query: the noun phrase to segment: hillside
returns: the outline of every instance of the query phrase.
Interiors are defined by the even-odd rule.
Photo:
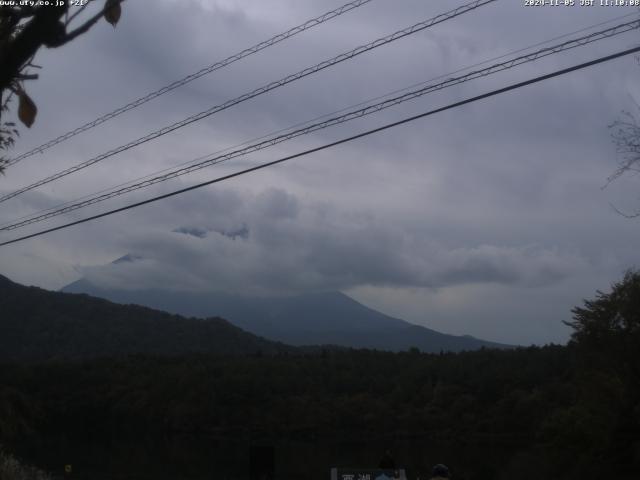
[[[298,346],[328,344],[357,348],[370,348],[393,351],[402,351],[414,347],[426,352],[475,350],[483,347],[492,348],[509,348],[510,346],[478,339],[467,335],[461,336],[445,334],[392,317],[367,307],[340,292],[311,293],[286,297],[249,297],[216,292],[181,292],[146,289],[104,289],[83,278],[63,288],[64,292],[88,294],[122,304],[137,304],[176,314],[203,318],[213,316],[223,317],[242,329],[272,340]],[[125,262],[136,262],[136,257],[126,256],[115,261],[114,265]]]
[[[230,355],[254,354],[258,352],[269,354],[292,349],[248,333],[220,318],[195,319],[178,316],[144,307],[131,305],[124,306],[90,296],[47,291],[39,288],[21,286],[0,275],[0,304],[2,308],[0,320],[0,360],[43,360],[55,358],[84,358],[125,355],[134,353],[172,355],[199,353]]]

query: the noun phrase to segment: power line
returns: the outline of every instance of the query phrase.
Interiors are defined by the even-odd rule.
[[[126,187],[110,191],[101,195],[89,196],[88,200],[67,204],[62,208],[56,209],[20,222],[1,226],[0,230],[8,231],[41,221],[91,205],[186,174],[281,143],[290,139],[371,114],[426,94],[523,64],[553,54],[636,29],[640,27],[640,21],[633,21],[575,39],[500,63],[481,70],[472,72],[464,76],[452,78],[438,84],[428,86],[382,102],[290,132],[246,147],[223,155],[219,155],[189,166],[173,170],[166,174],[153,177],[141,182],[131,184]]]
[[[123,145],[38,181],[13,192],[0,197],[1,203],[23,193],[81,170],[112,156],[152,140],[238,104],[288,84],[379,47],[421,31],[432,26],[446,21],[490,3],[497,0],[474,0],[474,1],[425,21],[417,23],[411,26],[337,56],[268,84],[221,104],[150,133],[127,144]]]
[[[343,139],[275,160],[188,187],[132,204],[85,218],[8,241],[2,242],[0,246],[4,246],[87,222],[158,201],[246,174],[339,145],[432,115],[468,104],[537,83],[562,75],[628,55],[640,51],[640,46],[629,49],[547,74],[517,83],[435,109],[369,130]]]
[[[366,4],[373,0],[355,0],[307,21],[299,25],[222,60],[206,67],[196,72],[135,100],[96,119],[72,130],[5,162],[5,167],[13,165],[24,159],[48,149],[83,132],[91,129],[143,104],[208,74],[232,64],[237,61],[254,54],[332,19]]]
[[[561,39],[633,16],[637,16],[636,11],[627,14],[614,17],[610,19],[594,24],[521,48],[460,68],[448,73],[439,75],[425,80],[348,106],[295,124],[245,141],[182,163],[153,172],[93,193],[24,215],[15,219],[1,223],[0,230],[12,223],[28,218],[33,217],[45,212],[49,212],[116,189],[144,180],[179,167],[199,162],[212,155],[217,155],[276,135],[349,110],[358,107],[401,93],[443,78],[451,77],[456,74],[523,52]]]
[[[32,216],[26,220],[19,219],[11,223],[0,226],[0,231],[9,231],[39,222],[144,188],[214,165],[270,147],[297,137],[366,116],[433,92],[502,71],[561,52],[640,28],[640,20],[635,20],[542,49],[457,77],[450,78],[443,82],[426,86],[354,111],[313,124],[221,155],[213,154],[213,158],[201,157],[200,162],[174,169],[165,174],[151,177],[137,183],[130,183],[124,187],[87,197],[81,201],[65,204],[60,208],[50,209],[45,213]]]

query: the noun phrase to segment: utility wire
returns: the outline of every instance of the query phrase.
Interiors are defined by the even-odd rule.
[[[544,41],[502,54],[456,70],[448,73],[439,75],[425,80],[348,106],[298,123],[230,146],[185,162],[153,172],[93,193],[27,214],[12,220],[0,223],[0,230],[11,223],[58,209],[101,194],[144,180],[179,167],[196,163],[213,155],[217,155],[270,137],[317,121],[349,110],[358,107],[401,93],[443,78],[451,77],[456,74],[523,52],[561,39],[633,16],[637,16],[636,11],[627,14],[615,17],[559,36],[553,37]]]
[[[428,85],[416,90],[329,119],[223,154],[214,154],[213,158],[200,157],[205,159],[191,165],[171,170],[167,173],[103,193],[99,193],[77,202],[68,204],[24,220],[19,219],[10,224],[0,225],[0,231],[10,231],[110,199],[214,165],[267,148],[294,138],[372,114],[399,104],[442,89],[496,73],[564,51],[640,28],[640,20],[635,20],[539,50],[457,77],[453,77],[443,82]]]
[[[346,138],[262,164],[191,186],[122,207],[51,228],[11,240],[0,243],[0,246],[4,246],[91,221],[168,198],[259,170],[297,158],[301,157],[361,138],[432,115],[501,94],[572,72],[619,58],[640,51],[639,46],[556,71],[521,82],[517,83],[435,109],[375,128]]]
[[[403,29],[342,54],[268,84],[221,104],[150,133],[127,144],[123,145],[64,170],[1,197],[0,202],[8,200],[23,193],[81,170],[112,156],[152,140],[238,104],[283,86],[379,47],[390,43],[456,17],[497,0],[474,0],[474,1],[432,18]]]
[[[196,72],[135,100],[77,128],[55,138],[16,157],[5,162],[5,167],[13,165],[24,159],[48,149],[83,132],[87,131],[120,115],[203,76],[225,67],[237,61],[254,54],[332,19],[366,4],[373,0],[355,0],[307,21],[285,32],[281,33],[220,61],[203,68]]]

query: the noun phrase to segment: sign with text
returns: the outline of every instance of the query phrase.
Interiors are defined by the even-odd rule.
[[[406,480],[405,469],[386,470],[378,469],[356,468],[331,468],[331,480]]]

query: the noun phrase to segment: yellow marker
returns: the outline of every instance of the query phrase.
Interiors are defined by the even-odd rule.
[[[72,465],[68,464],[64,466],[64,469],[65,473],[69,474],[72,473]]]

